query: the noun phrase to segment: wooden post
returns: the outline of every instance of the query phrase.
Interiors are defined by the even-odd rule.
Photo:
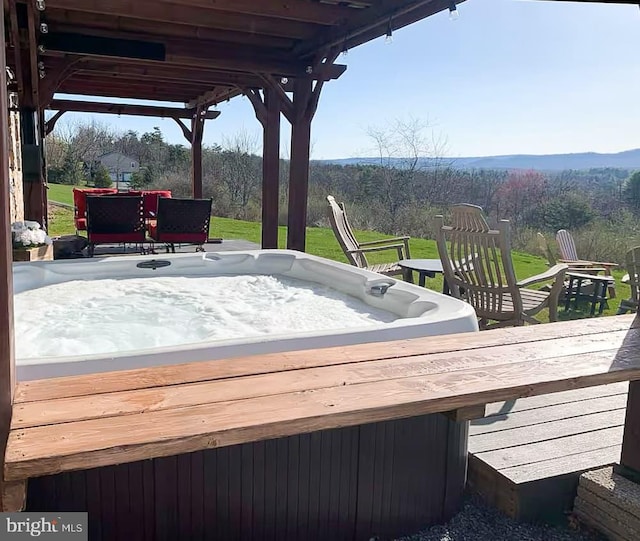
[[[192,136],[191,145],[192,167],[192,190],[194,199],[201,199],[203,195],[202,155],[202,144],[204,125],[203,109],[199,105],[192,119],[191,132]]]
[[[281,103],[279,97],[273,88],[268,87],[263,90],[264,98],[260,95],[259,89],[250,88],[245,90],[245,94],[252,103],[257,118],[263,127],[262,189],[262,249],[278,249],[279,180],[280,123]]]
[[[5,40],[2,38],[0,46],[0,188],[2,195],[0,199],[0,451],[2,459],[2,466],[4,466],[4,453],[11,419],[13,392],[15,384],[14,335],[13,308],[12,253],[9,195],[10,186],[9,177],[8,135],[9,125],[6,74]],[[4,9],[0,9],[0,28],[4,28]],[[4,479],[0,475],[0,482]]]
[[[293,116],[290,120],[292,125],[289,189],[288,214],[287,248],[304,252],[306,243],[306,224],[309,174],[311,123],[315,110],[310,110],[310,101],[312,97],[312,78],[301,78],[294,81]]]
[[[623,439],[622,452],[620,464],[622,473],[632,478],[637,482],[640,482],[640,381],[631,381],[629,385],[624,435]]]
[[[262,249],[278,249],[279,184],[280,164],[280,109],[278,97],[274,94],[273,90],[268,88],[263,91],[266,110],[266,120],[264,125],[263,144],[263,165],[262,204]]]
[[[36,10],[33,2],[28,2],[27,7],[27,31],[29,47],[21,51],[22,65],[19,72],[23,79],[21,84],[22,94],[18,96],[21,115],[23,158],[23,183],[24,191],[25,219],[35,221],[46,227],[47,211],[46,181],[44,171],[44,148],[43,144],[44,128],[41,124],[42,113],[40,109],[39,96],[39,75],[38,66],[36,29],[39,23],[39,14]]]

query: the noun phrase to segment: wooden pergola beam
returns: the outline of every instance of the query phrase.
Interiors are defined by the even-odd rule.
[[[78,31],[78,26],[96,35],[112,36],[116,33],[113,28],[139,39],[147,39],[154,34],[158,37],[182,37],[194,39],[217,40],[232,43],[285,50],[290,50],[297,41],[293,38],[289,38],[218,29],[205,26],[202,20],[196,21],[192,24],[168,23],[138,19],[131,19],[102,14],[88,13],[77,11],[63,10],[47,7],[47,13],[51,31],[60,32]]]
[[[113,104],[97,102],[53,99],[47,109],[69,112],[81,112],[155,117],[163,117],[179,119],[191,119],[195,113],[195,109],[140,105],[122,104]],[[215,119],[220,115],[220,111],[206,111],[203,115],[205,119]]]
[[[45,123],[45,128],[44,132],[45,136],[49,135],[54,129],[57,122],[66,111],[67,110],[59,110],[48,120]]]
[[[115,78],[132,78],[142,81],[152,80],[157,81],[183,81],[188,80],[194,83],[202,83],[211,86],[222,84],[228,84],[244,86],[260,86],[261,80],[257,75],[225,71],[200,69],[192,67],[165,66],[154,63],[114,63],[112,58],[107,63],[96,58],[89,61],[81,61],[77,67],[77,74],[85,75],[109,74]]]
[[[335,25],[353,14],[353,9],[344,6],[311,2],[283,2],[279,0],[263,0],[259,2],[248,0],[217,0],[213,2],[209,0],[183,0],[183,4],[205,8],[214,11],[240,13],[260,17],[269,17],[325,25]],[[173,0],[158,0],[164,3],[171,3]]]
[[[137,0],[133,3],[129,0],[110,0],[106,2],[102,0],[47,0],[47,7],[86,12],[128,18],[167,23],[192,24],[196,21],[202,21],[205,26],[214,26],[223,30],[247,32],[247,17],[243,14],[228,12],[217,12],[210,9],[200,7],[174,3],[163,3],[152,0]],[[251,16],[251,33],[296,39],[308,37],[314,33],[318,25],[291,20],[283,21],[273,17]]]

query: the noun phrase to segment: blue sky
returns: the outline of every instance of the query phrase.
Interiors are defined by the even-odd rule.
[[[418,118],[430,124],[436,137],[447,139],[446,155],[450,157],[521,153],[536,154],[592,151],[613,152],[640,147],[640,10],[637,5],[505,0],[469,0],[459,5],[459,19],[451,22],[446,11],[394,33],[391,45],[381,38],[341,55],[337,61],[349,66],[342,77],[325,85],[312,129],[312,158],[321,159],[372,155],[372,143],[366,134],[368,126],[381,126],[396,119]],[[204,144],[214,144],[241,131],[262,135],[248,100],[240,97],[220,105],[221,117],[206,124]],[[187,143],[172,120],[94,114],[97,120],[120,130],[149,131],[158,125],[171,143]],[[283,156],[288,152],[288,123],[283,119]],[[58,124],[91,116],[67,113]]]

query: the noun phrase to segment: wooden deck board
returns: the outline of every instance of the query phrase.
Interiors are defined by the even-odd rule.
[[[518,519],[534,519],[545,518],[546,511],[571,507],[580,472],[619,462],[627,399],[628,383],[617,383],[568,391],[547,395],[518,399],[514,401],[487,404],[487,418],[471,421],[469,448],[471,458],[469,477],[474,488],[507,513]],[[509,494],[508,498],[499,498],[500,491]]]
[[[640,330],[632,316],[619,316],[597,321],[575,322],[364,345],[166,367],[26,383],[19,385],[13,425],[6,452],[5,479],[15,480],[83,468],[115,464],[334,428],[453,410],[485,403],[640,378]],[[521,461],[509,461],[510,467],[521,465]]]
[[[628,381],[611,384],[550,394],[518,399],[517,401],[503,402],[494,403],[486,405],[486,416],[494,415],[508,410],[509,413],[536,409],[559,404],[564,404],[583,401],[589,399],[622,394],[626,395],[628,388]]]

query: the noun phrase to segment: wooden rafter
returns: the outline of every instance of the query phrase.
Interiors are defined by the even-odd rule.
[[[112,114],[171,118],[178,119],[191,119],[195,113],[195,109],[163,107],[156,106],[121,104],[112,104],[100,102],[94,102],[67,100],[52,100],[48,108],[52,110],[71,112],[71,111],[80,112]],[[203,115],[205,119],[215,119],[220,115],[220,111],[205,111]]]
[[[293,38],[287,38],[220,29],[203,26],[201,21],[197,21],[193,24],[167,23],[137,19],[131,19],[108,15],[65,10],[51,9],[47,8],[49,24],[52,30],[62,32],[76,31],[81,28],[96,35],[111,36],[117,36],[125,33],[131,37],[142,38],[154,35],[161,37],[180,37],[203,40],[219,40],[224,42],[285,50],[289,50],[297,41]]]
[[[246,15],[277,18],[323,25],[336,25],[353,14],[352,9],[338,4],[334,5],[324,5],[320,3],[291,1],[286,3],[276,0],[265,0],[258,2],[247,0],[217,0],[213,3],[209,0],[183,0],[184,5],[201,7],[217,11],[239,13]],[[158,0],[163,3],[174,3],[174,0]]]
[[[64,108],[56,112],[51,118],[45,122],[45,128],[44,130],[45,136],[49,135],[54,129],[57,122],[63,114],[67,112]]]
[[[163,3],[152,0],[137,0],[133,3],[129,0],[110,0],[106,2],[102,0],[46,0],[49,7],[107,15],[115,15],[119,17],[169,23],[192,24],[196,21],[201,21],[203,26],[214,26],[223,30],[240,31],[244,33],[247,29],[247,18],[245,14],[229,12],[218,12],[205,8],[177,3]],[[288,20],[285,25],[281,20],[271,17],[251,16],[251,33],[290,38],[302,38],[309,37],[314,31],[314,25],[301,22]]]
[[[191,130],[183,123],[181,119],[176,117],[172,117],[181,129],[185,138],[186,138],[189,143],[192,143],[193,139],[193,135]]]

